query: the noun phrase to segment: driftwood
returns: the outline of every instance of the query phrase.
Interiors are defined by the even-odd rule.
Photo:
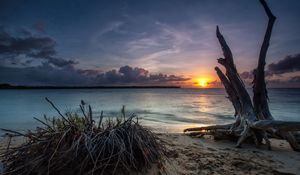
[[[223,36],[220,31],[218,25],[217,28],[216,35],[223,51],[224,58],[219,58],[218,63],[225,67],[226,73],[224,74],[219,67],[215,68],[217,74],[225,88],[231,102],[235,110],[235,114],[236,119],[234,123],[227,125],[220,125],[185,129],[184,132],[189,132],[189,135],[195,136],[212,135],[217,139],[230,139],[237,140],[237,147],[240,147],[243,142],[247,140],[253,142],[258,146],[264,140],[270,150],[271,148],[270,138],[286,139],[295,151],[300,151],[300,134],[296,132],[300,130],[300,122],[277,121],[272,117],[268,104],[268,98],[265,79],[265,61],[273,27],[276,18],[272,13],[265,0],[259,0],[269,20],[260,52],[258,62],[258,66],[254,72],[253,89],[253,99],[252,101],[241,78],[240,77],[235,66],[232,53]]]

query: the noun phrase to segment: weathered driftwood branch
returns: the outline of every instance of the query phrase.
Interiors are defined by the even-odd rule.
[[[260,52],[259,56],[258,65],[255,71],[254,70],[253,93],[253,100],[254,108],[258,118],[261,120],[274,120],[274,119],[269,109],[268,102],[268,97],[265,80],[265,74],[264,70],[267,51],[268,49],[272,31],[274,23],[276,19],[276,17],[274,16],[264,0],[260,0],[261,3],[269,19],[263,42]],[[284,132],[283,131],[276,133],[276,134],[287,140],[290,144],[293,149],[298,150],[300,149],[298,144],[295,141],[295,139],[292,133]]]
[[[208,134],[213,136],[218,139],[230,139],[237,140],[237,147],[240,147],[245,140],[249,140],[253,142],[257,145],[261,144],[263,139],[264,139],[269,149],[271,149],[271,144],[268,137],[284,139],[287,140],[295,151],[300,151],[299,146],[297,142],[300,142],[300,134],[291,132],[300,131],[300,122],[278,121],[274,120],[269,110],[268,102],[268,98],[265,80],[265,72],[264,72],[266,56],[274,23],[276,18],[272,13],[265,0],[259,0],[262,6],[269,19],[268,24],[259,56],[257,69],[254,72],[253,101],[253,105],[244,84],[239,75],[235,66],[231,50],[220,31],[218,25],[216,32],[217,37],[223,51],[224,58],[219,58],[218,63],[225,67],[226,73],[225,75],[217,66],[215,69],[219,78],[224,86],[229,98],[232,103],[235,110],[236,121],[232,124],[201,127],[184,129],[184,132],[190,132],[189,135],[196,136],[202,136]]]
[[[268,24],[261,49],[260,51],[257,69],[254,71],[253,92],[253,100],[254,108],[258,118],[261,120],[266,119],[270,119],[272,120],[273,118],[269,110],[268,103],[268,99],[266,86],[265,79],[265,73],[264,69],[266,64],[265,61],[268,48],[274,23],[276,18],[272,13],[264,0],[260,0],[261,4],[262,4],[267,15],[269,19]]]
[[[239,101],[234,103],[240,105],[238,109],[238,105],[234,106],[237,113],[237,120],[232,126],[231,130],[237,129],[241,131],[240,136],[237,143],[237,147],[240,147],[243,141],[250,137],[254,137],[255,140],[257,140],[256,135],[252,132],[250,127],[257,119],[252,104],[251,99],[246,89],[244,84],[239,75],[236,69],[233,59],[232,53],[223,36],[220,32],[219,28],[217,26],[217,30],[216,34],[223,51],[224,58],[218,58],[218,62],[225,67],[226,71],[226,77],[218,67],[216,69],[218,75],[223,84],[226,84],[227,84],[227,88],[225,85],[224,86],[229,96],[229,99],[235,99]]]

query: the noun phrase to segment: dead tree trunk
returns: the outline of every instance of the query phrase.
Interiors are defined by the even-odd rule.
[[[216,34],[223,51],[224,58],[219,58],[218,63],[225,67],[226,75],[221,71],[219,67],[215,68],[216,72],[225,88],[231,102],[232,102],[235,112],[236,121],[232,124],[228,125],[202,127],[185,129],[184,132],[191,132],[188,134],[195,136],[202,136],[206,134],[213,135],[218,138],[237,139],[237,147],[240,147],[243,142],[247,139],[252,141],[258,146],[264,139],[269,149],[272,149],[268,137],[286,139],[295,151],[299,151],[300,148],[297,142],[299,136],[291,132],[300,130],[300,122],[275,121],[269,110],[267,92],[265,80],[265,61],[273,27],[276,18],[273,14],[264,0],[260,0],[260,2],[269,19],[268,24],[259,56],[258,64],[257,68],[254,72],[253,91],[253,106],[251,100],[251,99],[246,89],[244,84],[239,75],[235,66],[232,53],[223,36],[220,32],[218,25]]]

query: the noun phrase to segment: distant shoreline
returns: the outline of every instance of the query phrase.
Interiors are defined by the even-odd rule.
[[[179,86],[17,86],[6,84],[0,84],[0,89],[128,89],[126,88],[134,89],[138,89],[147,88],[145,89],[154,88],[182,88]]]

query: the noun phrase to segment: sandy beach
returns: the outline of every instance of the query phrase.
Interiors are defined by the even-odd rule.
[[[300,174],[300,153],[292,151],[287,142],[279,140],[271,140],[273,150],[269,151],[262,145],[259,149],[252,145],[243,144],[243,148],[235,148],[235,143],[228,141],[214,141],[211,137],[199,138],[194,138],[181,134],[168,133],[158,134],[158,135],[167,148],[167,157],[163,165],[155,165],[149,170],[142,174],[153,175],[163,174],[176,175],[199,175],[222,174],[228,175],[237,174],[266,174],[264,175],[273,174]],[[7,141],[2,139],[0,143],[2,150],[5,149]],[[12,142],[14,145],[21,144],[22,140],[16,140]]]
[[[166,143],[168,150],[168,161],[165,162],[166,174],[178,175],[219,174],[226,174],[230,175],[235,174],[300,174],[300,153],[292,151],[287,142],[279,140],[271,140],[273,150],[269,151],[263,146],[260,148],[256,148],[252,145],[243,144],[243,148],[235,148],[235,143],[228,141],[216,141],[209,137],[205,138],[193,138],[180,134],[159,134],[159,137]],[[148,174],[154,175],[159,173],[153,171]]]

